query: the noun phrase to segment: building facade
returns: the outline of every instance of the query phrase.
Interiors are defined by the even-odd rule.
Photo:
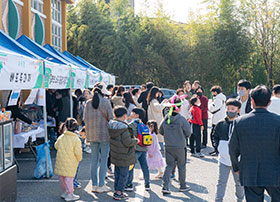
[[[74,3],[73,0],[0,0],[0,28],[6,33],[13,38],[16,39],[23,34],[27,36],[41,45],[48,44],[52,45],[57,49],[61,51],[67,50],[67,46],[66,9],[67,4],[71,4]]]

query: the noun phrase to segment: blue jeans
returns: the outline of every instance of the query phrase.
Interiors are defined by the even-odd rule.
[[[91,142],[92,158],[93,156],[92,161],[91,172],[92,184],[93,186],[97,186],[98,185],[98,181],[97,177],[98,173],[99,162],[100,160],[99,179],[99,185],[100,187],[104,186],[105,182],[106,173],[107,169],[107,162],[109,154],[110,146],[109,140],[108,142]],[[101,159],[100,157],[101,155]]]
[[[159,142],[160,147],[160,151],[163,151],[161,152],[165,151],[165,147],[163,142]]]
[[[73,181],[74,183],[78,183],[78,173],[80,168],[80,164],[79,162],[77,169],[76,174]]]
[[[129,168],[130,167],[121,167],[115,166],[115,170],[114,173],[115,179],[114,188],[116,192],[119,191],[123,192],[128,178]]]
[[[138,160],[140,164],[142,172],[143,172],[145,183],[145,185],[149,185],[150,183],[149,169],[148,166],[146,157],[147,153],[148,152],[144,152],[136,151],[136,160]],[[132,185],[133,177],[134,167],[129,173],[127,185]]]

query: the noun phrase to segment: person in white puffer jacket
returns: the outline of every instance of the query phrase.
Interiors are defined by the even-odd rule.
[[[212,115],[212,130],[210,135],[213,148],[214,148],[214,151],[209,153],[211,154],[209,155],[217,156],[218,154],[218,153],[217,149],[213,140],[213,134],[215,127],[216,126],[218,122],[225,119],[226,115],[226,97],[222,92],[222,88],[219,86],[213,86],[210,90],[213,96],[213,98],[212,102],[209,102],[208,110]]]

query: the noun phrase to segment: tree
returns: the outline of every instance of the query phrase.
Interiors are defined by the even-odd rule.
[[[238,13],[236,8],[234,5],[235,0],[221,0],[219,5],[218,14],[218,23],[214,30],[213,36],[214,44],[216,51],[215,55],[219,61],[216,72],[218,73],[218,80],[221,81],[222,86],[226,88],[231,88],[235,87],[238,80],[242,78],[250,79],[250,76],[248,66],[250,60],[251,48],[251,42],[249,38],[246,30],[243,26],[238,17]]]
[[[253,36],[253,41],[256,45],[256,51],[261,54],[266,71],[267,75],[267,79],[270,87],[272,87],[274,82],[274,71],[277,65],[275,61],[278,54],[279,56],[280,23],[280,0],[241,0],[241,12],[243,15],[243,20],[248,26]]]

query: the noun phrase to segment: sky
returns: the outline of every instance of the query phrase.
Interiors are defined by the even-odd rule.
[[[180,22],[186,22],[190,11],[193,11],[202,13],[206,7],[203,3],[202,5],[202,0],[134,0],[135,2],[135,11],[137,14],[142,13],[147,16],[152,17],[157,10],[159,3],[161,3],[166,14],[167,14],[174,20]]]

